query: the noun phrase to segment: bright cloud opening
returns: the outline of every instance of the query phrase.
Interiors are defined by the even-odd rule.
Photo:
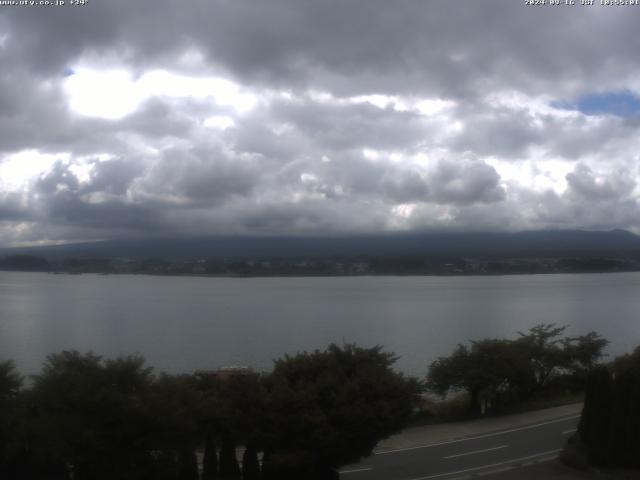
[[[70,158],[70,154],[65,152],[52,154],[48,153],[42,153],[37,150],[25,150],[7,155],[0,159],[0,186],[8,190],[16,190],[21,188],[27,184],[31,179],[49,170],[57,160],[68,161]]]
[[[207,118],[204,122],[204,126],[206,127],[223,130],[235,126],[235,121],[231,117],[225,116],[212,116]]]
[[[254,94],[245,92],[239,85],[225,79],[214,77],[191,77],[175,74],[162,70],[149,71],[135,80],[128,71],[119,70],[98,71],[79,67],[65,79],[65,87],[71,109],[80,115],[115,120],[122,118],[136,111],[143,102],[153,97],[188,98],[211,98],[219,105],[232,108],[239,113],[244,113],[252,109],[258,101]]]

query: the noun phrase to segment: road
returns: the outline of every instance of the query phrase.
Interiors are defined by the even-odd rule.
[[[459,480],[472,478],[478,476],[488,476],[556,458],[568,438],[575,431],[580,415],[571,415],[547,420],[543,422],[452,440],[430,444],[377,452],[372,456],[359,463],[342,469],[340,473],[343,480]]]

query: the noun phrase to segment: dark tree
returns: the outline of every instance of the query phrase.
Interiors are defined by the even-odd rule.
[[[179,468],[177,456],[171,451],[164,450],[157,453],[153,463],[153,473],[150,480],[176,480]]]
[[[617,467],[640,468],[640,347],[632,354],[618,358],[611,366],[598,368],[588,376],[587,393],[578,431],[590,462],[597,465]]]
[[[220,478],[226,480],[233,480],[241,478],[240,471],[240,467],[236,455],[236,443],[228,432],[223,435],[220,453]]]
[[[37,376],[28,400],[34,407],[30,412],[28,420],[32,431],[32,452],[38,463],[49,465],[69,465],[73,467],[76,479],[98,479],[125,474],[143,476],[141,469],[149,463],[149,447],[147,440],[151,419],[147,411],[148,389],[151,379],[151,369],[144,366],[144,361],[138,357],[127,357],[105,362],[98,356],[65,351],[59,354],[49,356],[41,374]]]
[[[506,404],[531,398],[544,392],[555,391],[560,387],[566,390],[583,391],[588,372],[597,365],[608,342],[594,332],[576,338],[560,337],[567,327],[557,327],[552,324],[541,324],[532,328],[526,333],[520,333],[518,340],[492,339],[471,342],[470,348],[461,344],[450,356],[437,358],[430,366],[426,382],[432,392],[444,396],[452,391],[463,390],[469,394],[471,412],[477,415],[492,404]],[[549,388],[552,383],[555,390]]]
[[[204,450],[203,465],[202,480],[214,480],[218,478],[218,460],[215,441],[213,434],[211,432],[207,432],[205,439]]]
[[[263,382],[260,375],[250,372],[232,373],[222,376],[205,372],[197,372],[195,376],[198,389],[201,393],[203,401],[202,421],[212,441],[217,440],[221,445],[219,461],[220,473],[220,478],[239,478],[240,470],[235,454],[235,445],[257,445],[260,434],[259,424],[265,409],[265,395]]]
[[[430,390],[442,396],[446,395],[449,391],[458,389],[466,391],[470,398],[470,409],[473,414],[480,414],[501,396],[517,397],[525,380],[527,360],[519,349],[514,346],[513,342],[505,340],[483,340],[472,342],[470,349],[460,344],[450,357],[442,357],[433,362],[430,367],[427,379],[427,384]]]
[[[274,370],[267,382],[267,407],[264,412],[262,445],[265,453],[263,460],[264,478],[328,478],[336,467],[354,462],[370,454],[377,442],[404,427],[412,412],[418,390],[417,382],[409,380],[390,369],[396,359],[393,355],[382,351],[380,347],[367,349],[349,345],[342,347],[331,345],[327,350],[288,356],[276,361]]]
[[[0,401],[5,401],[16,397],[19,392],[23,382],[23,378],[18,373],[13,362],[9,360],[9,361],[0,362]]]
[[[527,333],[519,332],[520,337],[517,341],[518,346],[527,356],[529,363],[529,394],[532,395],[542,390],[547,383],[559,369],[567,368],[572,360],[563,346],[563,340],[561,336],[568,327],[564,326],[558,327],[554,324],[541,324],[531,328]]]
[[[0,362],[0,478],[16,478],[21,468],[24,445],[22,431],[22,414],[19,396],[23,381],[22,377],[16,371],[12,361]]]
[[[590,370],[595,367],[604,356],[604,350],[609,342],[593,331],[581,337],[561,337],[567,327],[565,326],[558,327],[554,324],[541,324],[532,328],[526,333],[521,332],[516,344],[528,358],[529,364],[529,384],[527,390],[528,396],[535,396],[542,392],[551,383],[559,378],[571,378],[577,390],[584,391],[587,376]]]
[[[612,435],[614,439],[612,461],[614,466],[634,468],[640,468],[640,347],[638,347],[633,354],[622,356],[614,363],[613,388],[613,398],[611,412],[611,425]]]
[[[199,480],[197,459],[194,448],[183,448],[178,455],[178,480]]]
[[[586,395],[581,418],[579,423],[578,430],[582,440],[588,445],[592,446],[589,452],[589,460],[596,464],[607,464],[610,456],[611,442],[612,375],[608,367],[603,366],[593,370],[588,377]]]
[[[200,420],[202,416],[202,405],[201,396],[196,387],[196,383],[192,375],[174,375],[162,374],[150,385],[150,394],[146,406],[147,410],[154,420],[150,427],[151,444],[154,451],[162,452],[165,458],[176,458],[178,475],[191,475],[196,447],[201,443],[201,436]]]
[[[260,480],[260,467],[256,448],[252,445],[247,445],[245,450],[243,454],[242,465],[242,476],[243,480]]]

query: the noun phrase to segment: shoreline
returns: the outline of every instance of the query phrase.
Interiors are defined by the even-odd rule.
[[[38,273],[52,275],[67,275],[71,276],[84,275],[118,276],[123,275],[166,277],[224,278],[351,278],[382,277],[499,277],[526,276],[561,275],[582,275],[634,273],[640,273],[640,269],[611,271],[607,270],[581,271],[556,271],[534,272],[472,273],[405,273],[399,272],[371,273],[373,272],[347,274],[325,273],[259,274],[253,274],[213,273],[209,274],[193,273],[166,273],[144,272],[89,272],[49,271],[17,270],[0,269],[0,272],[17,273]]]

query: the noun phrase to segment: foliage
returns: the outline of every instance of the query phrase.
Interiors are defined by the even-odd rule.
[[[0,401],[4,401],[16,397],[23,383],[23,379],[15,369],[15,364],[11,361],[0,362]]]
[[[151,425],[153,438],[152,449],[161,451],[170,452],[175,456],[179,455],[185,448],[195,449],[199,441],[199,421],[201,414],[201,398],[195,387],[193,377],[189,375],[176,375],[160,374],[149,386],[149,393],[147,399],[147,408],[149,412],[153,412],[155,422]]]
[[[10,472],[15,466],[13,461],[20,449],[20,431],[21,415],[19,400],[20,390],[23,383],[23,378],[19,375],[15,369],[15,365],[10,361],[0,362],[0,477],[9,476]]]
[[[365,349],[350,345],[342,347],[331,345],[327,350],[288,356],[275,362],[275,368],[268,380],[267,408],[265,412],[262,443],[265,451],[265,462],[269,468],[279,471],[298,471],[310,476],[313,472],[350,463],[370,454],[377,442],[402,428],[411,415],[417,391],[417,382],[405,378],[390,368],[396,359],[392,354],[384,353],[380,347]]]
[[[579,390],[583,388],[588,371],[596,366],[608,342],[593,331],[577,338],[561,337],[567,327],[557,327],[553,324],[541,324],[535,326],[515,340],[499,339],[489,339],[471,342],[470,347],[459,345],[450,356],[439,358],[430,365],[427,380],[429,390],[444,397],[451,391],[463,390],[469,393],[470,409],[476,415],[493,406],[525,401],[534,398],[555,385]],[[572,380],[559,383],[559,379],[568,379]]]
[[[242,467],[243,476],[243,480],[258,480],[260,477],[260,466],[257,453],[257,449],[252,445],[248,445],[245,450],[243,454]]]
[[[611,366],[598,368],[589,375],[587,394],[578,430],[582,441],[586,448],[589,461],[594,464],[606,466],[640,468],[640,346],[632,354],[619,357]]]
[[[595,332],[590,332],[585,335],[577,337],[561,337],[567,326],[557,327],[553,324],[540,324],[530,329],[528,333],[520,333],[520,338],[517,342],[528,357],[530,367],[528,393],[534,394],[545,388],[555,376],[568,373],[582,377],[586,380],[585,374],[598,364],[599,360],[604,356],[604,348],[610,343]]]
[[[207,432],[205,436],[204,450],[203,463],[202,480],[214,480],[218,478],[218,463],[216,446],[213,434],[211,432]]]
[[[30,388],[21,391],[22,380],[11,363],[0,363],[0,474],[3,479],[67,479],[72,475],[77,480],[195,480],[199,478],[196,451],[204,446],[203,479],[228,478],[245,479],[270,478],[335,478],[334,467],[353,461],[369,453],[378,440],[401,428],[411,414],[418,383],[393,372],[390,368],[396,358],[378,348],[364,349],[349,344],[342,348],[332,345],[327,351],[302,354],[277,360],[272,375],[219,375],[214,372],[197,372],[191,375],[155,375],[142,358],[135,356],[106,360],[94,354],[66,351],[49,356]],[[236,444],[245,446],[242,472],[236,458]],[[263,451],[265,468],[261,469],[258,459],[258,451]],[[10,449],[5,439],[13,438]],[[216,445],[220,445],[219,460]]]
[[[450,389],[461,389],[469,392],[471,409],[475,413],[481,413],[482,407],[501,394],[510,393],[518,389],[521,384],[526,360],[521,351],[512,342],[505,340],[484,340],[472,342],[470,349],[460,344],[450,357],[441,357],[432,364],[429,370],[428,381],[431,390],[441,395],[445,395]]]
[[[111,478],[111,473],[142,470],[149,461],[148,455],[147,434],[150,430],[151,418],[146,406],[148,389],[151,379],[151,369],[144,366],[144,360],[139,357],[127,357],[103,362],[101,358],[90,353],[83,355],[76,352],[65,351],[59,354],[48,357],[41,375],[37,376],[30,396],[30,402],[34,405],[29,420],[33,433],[33,451],[36,461],[52,464],[68,464],[72,466],[77,479]]]
[[[236,456],[236,445],[230,434],[227,434],[223,437],[220,452],[220,478],[226,480],[233,480],[241,478],[240,469]]]

